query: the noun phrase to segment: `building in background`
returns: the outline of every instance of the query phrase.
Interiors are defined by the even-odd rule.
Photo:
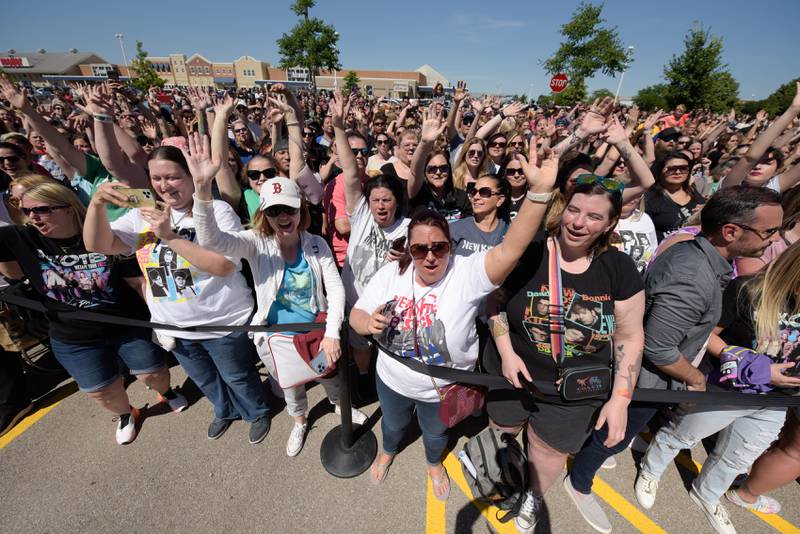
[[[51,52],[41,49],[35,52],[18,52],[12,49],[0,54],[0,66],[11,80],[34,86],[48,86],[61,77],[68,79],[74,77],[83,77],[80,64],[96,64],[109,65],[102,57],[90,52],[81,52],[73,48],[66,52]]]
[[[236,86],[235,69],[233,62],[229,63],[213,63],[212,66],[213,86],[221,88],[231,88]]]
[[[242,56],[233,62],[237,87],[243,88],[254,87],[257,85],[257,81],[269,79],[269,67],[268,63],[256,59],[250,56]]]

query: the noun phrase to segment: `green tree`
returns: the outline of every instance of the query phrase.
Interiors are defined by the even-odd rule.
[[[567,73],[569,84],[565,90],[554,97],[556,103],[567,105],[586,98],[586,88],[585,81],[599,72],[611,76],[624,71],[631,60],[622,45],[616,27],[605,27],[606,22],[601,16],[603,6],[581,3],[572,16],[569,22],[561,26],[561,32],[565,39],[555,53],[544,62],[544,69],[551,75],[561,72]]]
[[[666,98],[667,87],[666,84],[658,84],[642,88],[633,99],[634,103],[643,111],[653,111],[659,108],[665,110],[669,108],[669,104]]]
[[[796,93],[796,82],[800,80],[800,79],[796,78],[781,86],[773,93],[764,100],[762,108],[766,110],[773,117],[784,113],[791,103]]]
[[[151,63],[147,60],[148,54],[143,48],[143,42],[136,40],[136,56],[131,62],[131,68],[134,75],[131,81],[133,86],[145,92],[151,87],[155,86],[160,88],[165,85],[165,81],[159,75]]]
[[[615,96],[613,92],[606,88],[602,88],[592,92],[591,96],[588,98],[593,102],[596,98],[601,100],[606,96],[614,98]]]
[[[352,91],[359,92],[360,86],[360,80],[357,75],[355,71],[349,70],[343,80],[343,85],[342,92],[345,94],[349,93]]]
[[[325,24],[320,18],[309,17],[309,11],[315,4],[315,0],[296,0],[291,9],[302,18],[288,33],[284,33],[277,41],[278,51],[281,58],[279,65],[283,70],[295,67],[304,67],[309,70],[313,87],[316,91],[316,78],[319,73],[320,69],[332,70],[341,68],[337,46],[339,36],[332,25]]]
[[[668,83],[666,96],[671,108],[683,102],[689,109],[708,108],[720,112],[730,108],[732,104],[736,102],[738,94],[738,83],[727,70],[727,65],[722,62],[723,43],[721,38],[714,36],[700,25],[696,24],[687,34],[684,40],[685,49],[680,56],[674,56],[664,68],[664,75]]]

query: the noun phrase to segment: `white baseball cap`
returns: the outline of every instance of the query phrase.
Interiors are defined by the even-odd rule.
[[[296,209],[300,207],[301,203],[301,191],[297,184],[293,181],[287,178],[278,177],[267,180],[262,184],[260,194],[260,202],[259,209],[264,210],[270,206],[279,205],[284,205]]]

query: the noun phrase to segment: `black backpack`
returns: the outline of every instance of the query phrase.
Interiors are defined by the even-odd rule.
[[[478,501],[495,506],[508,512],[497,520],[504,523],[517,516],[528,486],[528,471],[526,454],[512,435],[491,428],[487,428],[469,440],[464,446],[463,450],[474,468],[474,473],[461,458],[462,470],[474,497]]]

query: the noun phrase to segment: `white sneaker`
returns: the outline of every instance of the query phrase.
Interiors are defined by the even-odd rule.
[[[569,475],[563,479],[563,485],[567,493],[570,497],[587,523],[597,531],[603,534],[610,534],[612,531],[612,526],[601,506],[599,504],[593,493],[585,494],[578,492],[572,485]]]
[[[635,481],[635,494],[638,502],[643,508],[647,510],[651,509],[655,501],[657,493],[659,481],[651,478],[641,472],[640,472]]]
[[[357,424],[362,425],[366,422],[368,418],[366,414],[355,408],[351,408],[351,416],[352,422]],[[341,416],[341,408],[337,403],[335,406],[335,414]]]
[[[705,501],[698,496],[692,487],[689,492],[690,498],[704,513],[712,528],[719,534],[736,534],[736,530],[732,523],[726,510],[720,503],[712,504]]]
[[[613,469],[617,467],[617,462],[615,456],[611,456],[605,460],[601,466],[601,468],[606,469]]]
[[[131,408],[131,412],[128,414],[121,415],[113,419],[117,422],[116,436],[116,440],[119,445],[123,445],[128,444],[134,441],[137,435],[136,424],[136,419],[139,415],[139,410],[135,408]]]
[[[533,532],[538,521],[537,515],[542,503],[542,497],[530,491],[526,491],[524,500],[520,508],[519,513],[515,519],[515,525],[518,531],[523,534],[528,534]]]
[[[186,409],[189,404],[187,399],[181,394],[171,389],[164,395],[160,394],[158,395],[161,402],[165,402],[169,405],[171,412],[179,413]]]
[[[307,424],[302,424],[295,422],[287,442],[286,448],[286,452],[289,457],[297,456],[303,448]]]
[[[767,495],[760,495],[755,503],[748,503],[741,498],[736,490],[730,489],[725,494],[726,498],[731,502],[743,508],[754,511],[766,514],[778,514],[781,510],[781,505],[779,501]]]

